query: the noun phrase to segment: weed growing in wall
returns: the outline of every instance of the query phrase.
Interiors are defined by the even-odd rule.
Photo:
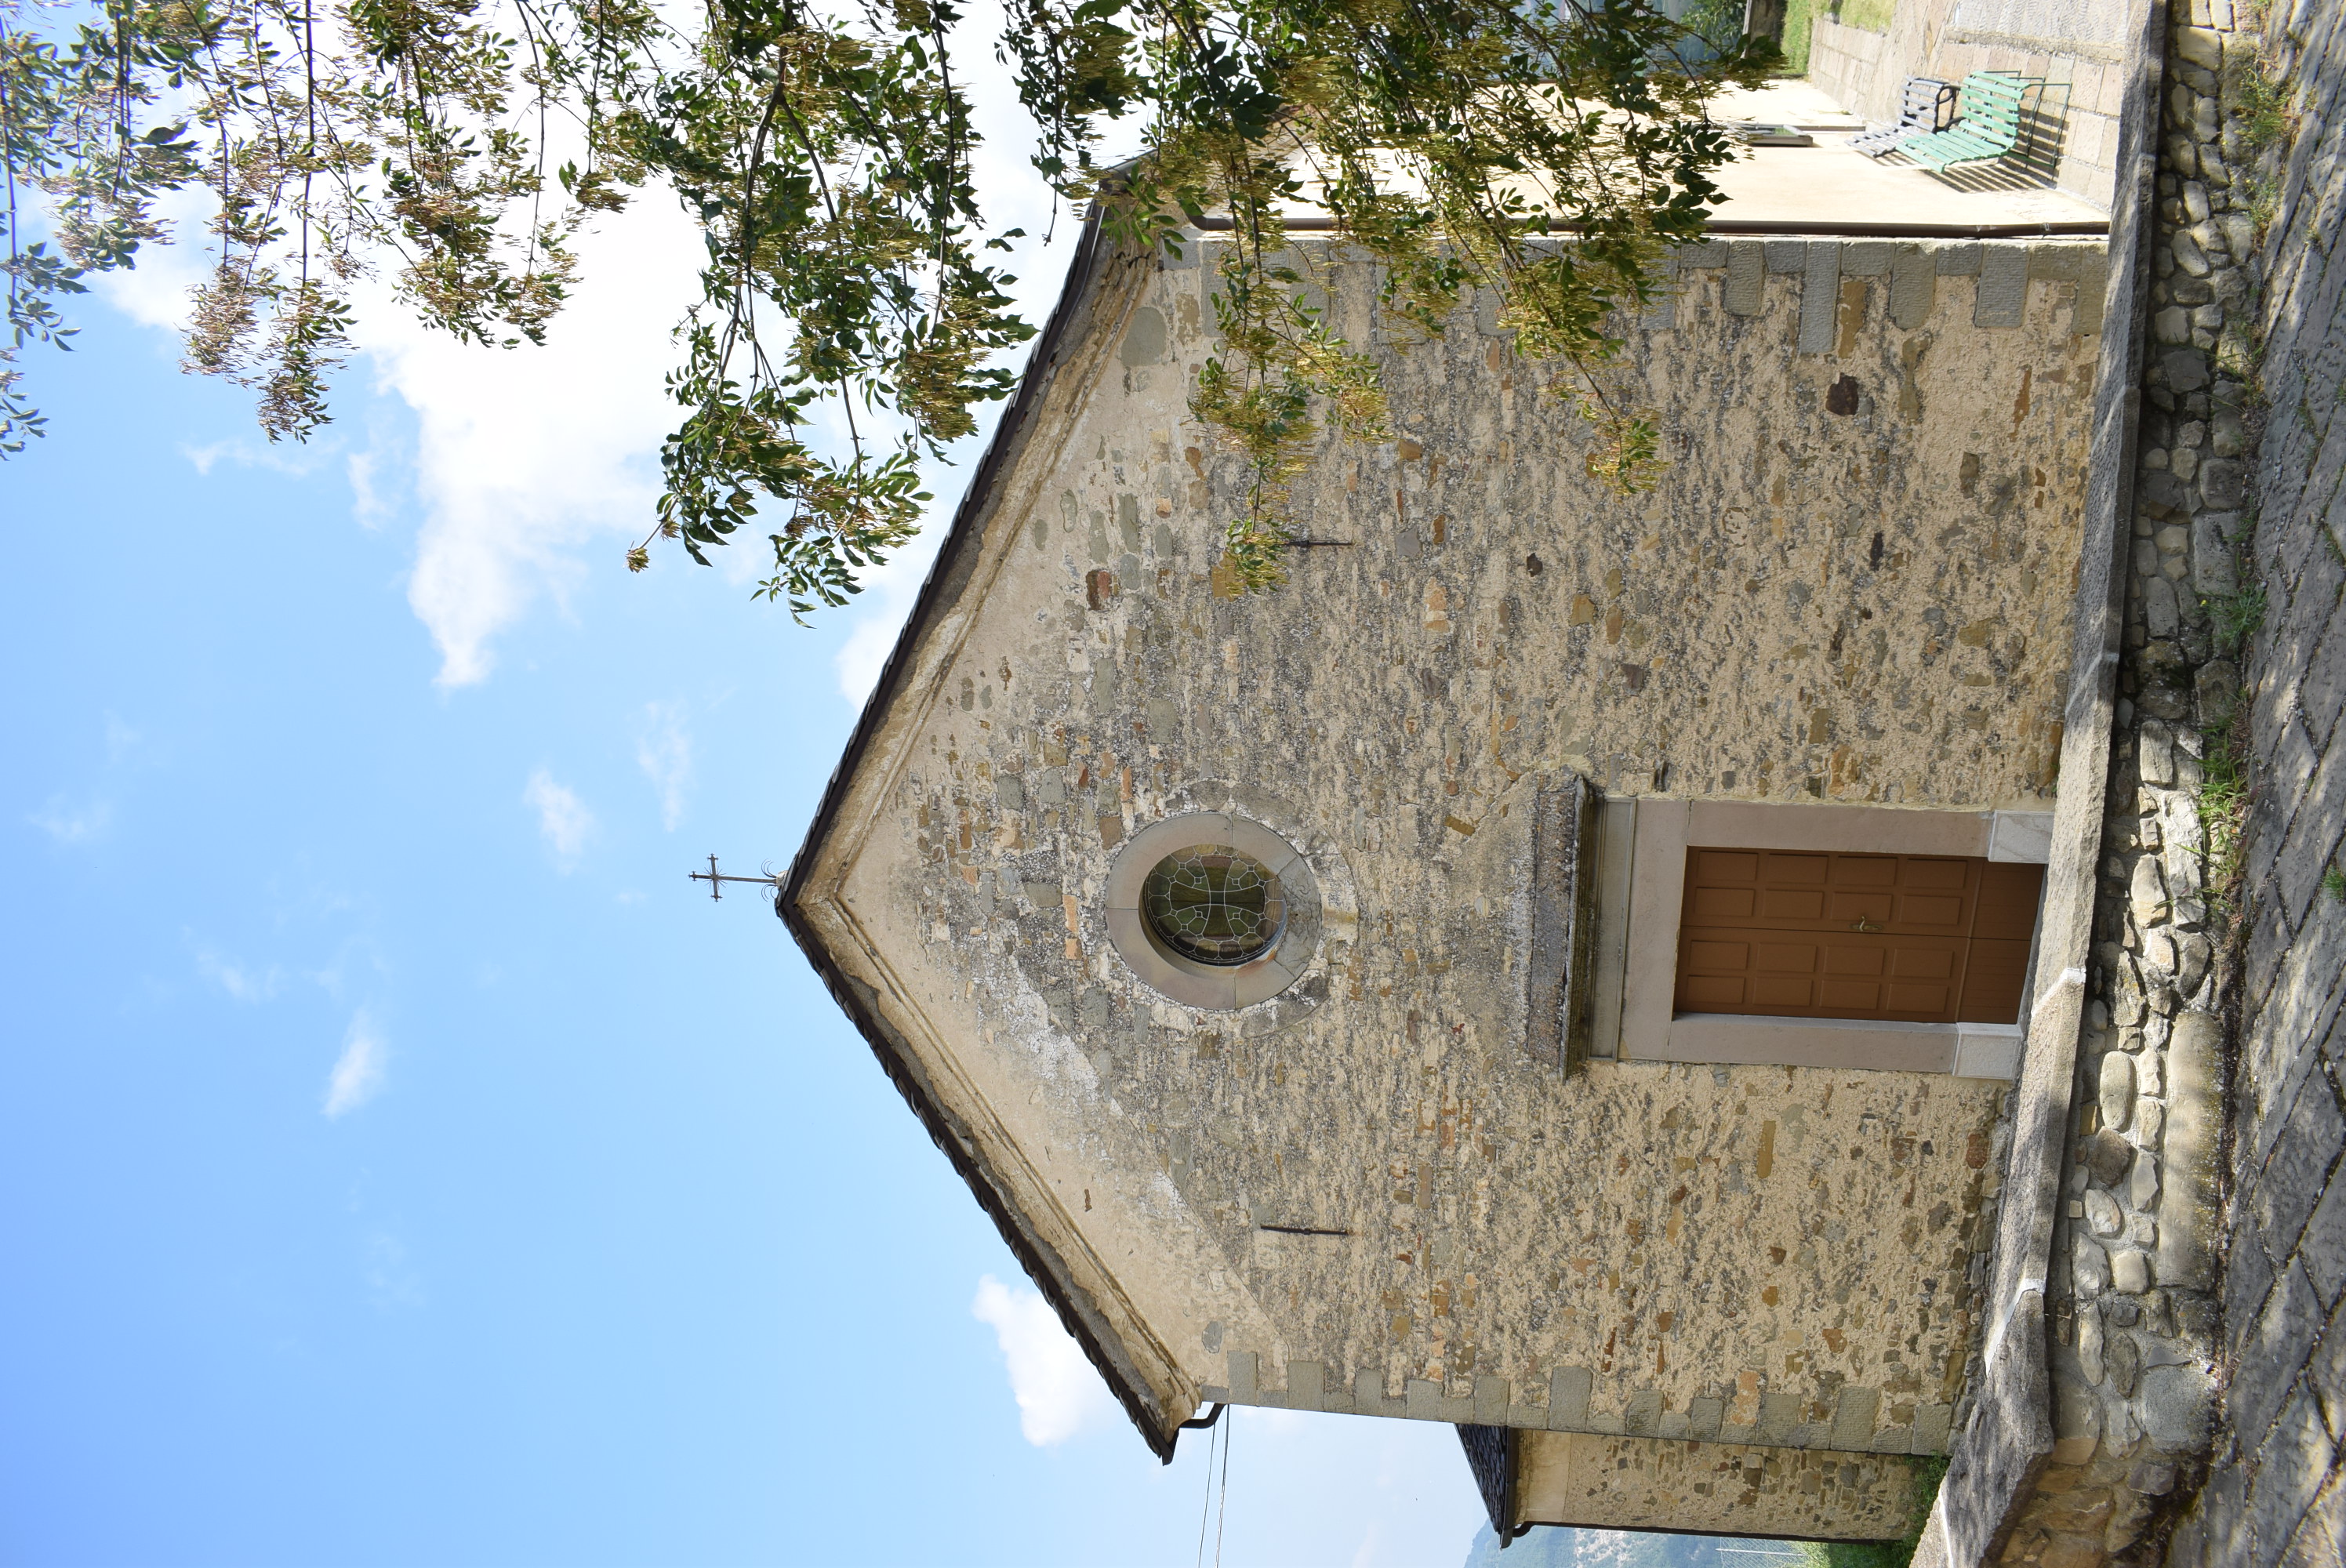
[[[2242,833],[2250,791],[2248,768],[2250,742],[2249,704],[2241,700],[2207,731],[2197,805],[2206,836],[2202,875],[2211,915],[2229,923],[2239,911],[2239,886],[2242,873]]]
[[[2266,171],[2267,154],[2282,144],[2290,132],[2292,121],[2279,73],[2260,29],[2234,35],[2240,45],[2254,37],[2254,47],[2229,47],[2224,62],[2220,95],[2237,130],[2239,148],[2236,175],[2259,235],[2267,231],[2278,208],[2279,182]]]
[[[2267,594],[2262,583],[2249,583],[2231,593],[2202,601],[2210,617],[2220,650],[2229,655],[2238,655],[2262,625],[2267,607]]]

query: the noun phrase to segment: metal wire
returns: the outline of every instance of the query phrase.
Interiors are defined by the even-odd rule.
[[[1234,1419],[1226,1424],[1222,1441],[1222,1457],[1219,1507],[1217,1512],[1215,1568],[1221,1568],[1223,1528],[1227,1520],[1227,1492],[1229,1455],[1232,1436],[1236,1424]]]
[[[1198,1568],[1204,1568],[1204,1546],[1208,1525],[1212,1514],[1215,1444],[1220,1441],[1220,1432],[1218,1427],[1209,1429],[1208,1453],[1205,1465],[1206,1490],[1201,1505],[1200,1529],[1196,1560]]]

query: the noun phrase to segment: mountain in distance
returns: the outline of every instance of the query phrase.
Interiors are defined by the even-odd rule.
[[[1743,1538],[1538,1526],[1503,1549],[1487,1523],[1478,1529],[1463,1568],[1823,1568],[1825,1554],[1816,1543]]]

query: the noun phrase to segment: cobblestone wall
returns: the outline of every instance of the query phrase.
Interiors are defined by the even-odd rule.
[[[2231,633],[2243,606],[2238,553],[2254,515],[2249,498],[2259,423],[2254,389],[2259,188],[2244,173],[2253,156],[2237,104],[2255,43],[2200,0],[2168,14],[2149,244],[2149,290],[2125,612],[2076,1109],[2046,1286],[2053,1452],[2009,1515],[2000,1561],[2074,1568],[2157,1560],[2205,1471],[2227,1360],[2222,1310],[2225,1007],[2237,990],[2238,927],[2229,902],[2224,746],[2243,693]]]
[[[2346,952],[2346,908],[2336,881],[2346,804],[2346,760],[2333,746],[2346,686],[2346,616],[2341,616],[2341,459],[2346,459],[2346,341],[2337,324],[2346,264],[2331,265],[2346,190],[2346,5],[2307,0],[2274,10],[2261,42],[2289,122],[2249,171],[2269,220],[2255,260],[2265,280],[2255,321],[2262,351],[2251,355],[2266,428],[2244,491],[2251,594],[2262,593],[2265,625],[2249,647],[2249,777],[2251,782],[2241,891],[2249,913],[2232,1095],[2230,1240],[2223,1279],[2223,1351],[2228,1384],[2210,1479],[2198,1506],[2175,1532],[2168,1560],[2177,1566],[2338,1563],[2346,1535],[2346,1481],[2337,1451],[2346,1426],[2346,1183],[2331,1186],[2346,1135],[2339,1012]],[[2255,46],[2251,34],[2224,38],[2227,55]],[[2242,168],[2239,122],[2230,124],[2234,168]]]

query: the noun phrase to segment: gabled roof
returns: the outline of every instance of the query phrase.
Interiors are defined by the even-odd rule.
[[[1125,1356],[1084,1289],[1004,1193],[977,1147],[930,1087],[923,1068],[878,1011],[869,992],[845,975],[807,913],[809,877],[890,708],[907,694],[921,646],[971,584],[998,484],[1019,455],[1029,435],[1036,410],[1089,326],[1096,284],[1115,256],[1096,206],[1088,213],[1057,304],[1036,342],[1016,391],[976,468],[906,622],[834,772],[776,901],[776,910],[842,1010],[862,1033],[892,1083],[994,1224],[1005,1240],[1159,1459],[1169,1463],[1185,1412],[1165,1410]]]

